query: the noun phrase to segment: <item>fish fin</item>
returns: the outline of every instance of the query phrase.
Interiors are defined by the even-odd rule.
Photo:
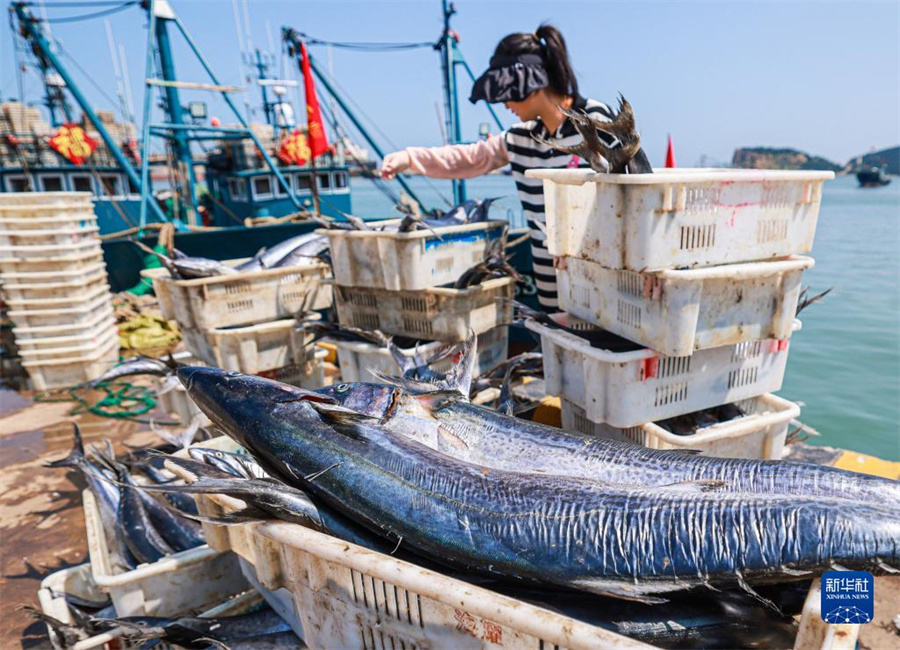
[[[792,569],[786,566],[782,566],[778,568],[784,573],[790,576],[802,577],[811,575],[812,571]]]
[[[303,477],[305,481],[312,482],[319,478],[323,475],[329,471],[338,467],[344,463],[341,462],[337,462],[321,470],[313,473]]]
[[[56,461],[50,461],[43,466],[50,468],[67,467],[77,467],[81,464],[87,461],[79,425],[73,422],[73,447],[69,454],[64,458]]]
[[[696,480],[688,480],[660,486],[660,489],[671,491],[690,493],[701,493],[714,491],[727,485],[725,481],[713,479],[698,479]]]
[[[433,384],[422,380],[408,379],[392,376],[374,368],[367,368],[368,371],[377,381],[399,389],[415,393],[427,393],[434,392],[438,388]]]
[[[782,615],[784,614],[779,607],[771,600],[761,595],[753,589],[746,581],[740,571],[734,571],[740,588],[749,595],[768,608]]]
[[[837,571],[849,571],[850,569],[836,562],[831,561],[833,562],[828,563],[832,570]]]
[[[469,334],[464,344],[460,361],[452,368],[443,381],[444,386],[449,390],[455,390],[468,400],[472,382],[475,372],[477,360],[477,339],[474,331],[470,330]]]
[[[652,595],[640,589],[640,587],[627,584],[618,585],[612,581],[580,580],[573,583],[576,587],[597,595],[647,604],[663,604],[669,602],[668,599]]]
[[[879,568],[887,573],[892,574],[896,574],[900,573],[900,569],[894,567],[888,564],[880,559],[876,559],[876,564]]]
[[[414,372],[416,368],[415,360],[405,355],[402,351],[394,342],[393,337],[388,338],[386,346],[391,355],[401,372],[401,377],[407,378],[408,373]]]
[[[338,405],[309,402],[310,406],[319,414],[321,418],[337,425],[353,425],[361,423],[371,423],[376,422],[380,419],[375,416],[364,414]]]
[[[435,391],[417,394],[412,395],[430,411],[439,411],[462,401],[464,401],[457,390],[444,390],[442,391]]]

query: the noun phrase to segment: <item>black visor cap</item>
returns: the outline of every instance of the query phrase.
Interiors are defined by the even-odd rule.
[[[524,54],[522,55],[504,55],[496,56],[491,59],[489,69],[475,81],[470,98],[472,104],[482,99],[490,103],[515,102],[522,101],[536,91],[549,85],[549,78],[541,56],[536,54]]]

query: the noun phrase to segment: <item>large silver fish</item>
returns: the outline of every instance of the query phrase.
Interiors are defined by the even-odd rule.
[[[612,485],[574,477],[505,471],[457,460],[380,426],[376,420],[337,406],[325,396],[260,378],[211,368],[187,367],[177,373],[192,398],[218,427],[241,444],[268,471],[319,496],[331,506],[369,528],[444,563],[514,579],[553,584],[629,599],[658,602],[657,594],[699,586],[739,586],[752,592],[751,584],[784,581],[817,574],[834,565],[881,572],[900,565],[900,510],[885,506],[851,503],[829,498],[706,492],[716,483],[709,481],[650,488]]]
[[[357,383],[342,383],[319,391],[347,408],[378,418],[390,430],[465,461],[505,470],[574,476],[627,485],[654,487],[682,481],[708,480],[721,481],[726,491],[838,498],[861,502],[878,503],[900,510],[900,482],[814,464],[775,460],[738,459],[709,457],[682,450],[658,450],[561,429],[513,417],[461,399],[461,390],[423,392],[417,384],[414,390],[403,390],[401,380],[394,385]]]

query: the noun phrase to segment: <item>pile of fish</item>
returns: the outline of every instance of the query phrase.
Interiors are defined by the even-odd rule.
[[[613,174],[632,173],[652,173],[652,168],[646,155],[641,147],[641,138],[637,131],[633,110],[629,102],[620,94],[618,112],[611,121],[600,121],[583,111],[570,112],[560,107],[561,111],[567,116],[584,141],[573,147],[560,146],[537,136],[532,136],[539,142],[561,152],[578,156],[586,161],[594,171]]]
[[[270,248],[263,248],[253,258],[233,267],[216,260],[200,257],[187,256],[176,249],[172,258],[150,248],[138,241],[133,242],[146,253],[157,257],[173,278],[180,279],[194,279],[279,268],[290,268],[307,265],[326,256],[329,250],[329,244],[326,236],[314,233],[308,233],[290,238]]]
[[[665,593],[699,587],[740,588],[756,596],[754,586],[810,578],[834,566],[894,573],[900,565],[900,482],[802,463],[704,457],[683,451],[663,451],[562,431],[471,404],[468,400],[474,343],[444,386],[400,379],[380,384],[343,384],[312,392],[248,375],[190,366],[177,372],[194,401],[221,430],[242,445],[268,476],[293,489],[282,493],[304,506],[273,502],[271,483],[265,489],[251,480],[197,474],[198,482],[179,487],[178,491],[237,493],[249,508],[232,516],[251,517],[267,512],[329,528],[320,506],[312,516],[308,504],[321,504],[383,544],[393,544],[447,567],[518,583],[567,588],[648,603],[663,602]]]
[[[66,458],[49,463],[49,467],[63,467],[76,469],[82,474],[95,500],[109,551],[111,566],[116,573],[132,570],[141,564],[155,562],[165,556],[202,545],[204,541],[201,525],[191,518],[198,511],[192,498],[174,492],[165,494],[165,500],[159,500],[138,487],[140,483],[125,464],[114,455],[108,442],[105,449],[94,448],[90,458],[86,455],[79,429],[75,424],[73,449]],[[151,484],[172,485],[173,477],[156,466],[151,457],[132,459],[132,467],[137,468]]]
[[[102,633],[114,632],[119,642],[147,648],[166,642],[176,647],[192,649],[211,648],[238,650],[269,650],[305,647],[285,622],[270,608],[265,606],[255,611],[232,616],[209,618],[192,617],[168,618],[148,616],[115,617],[113,608],[102,603],[88,603],[66,596],[67,603],[73,622],[69,624],[35,610],[27,608],[35,618],[47,624],[58,647],[70,648],[79,642]]]

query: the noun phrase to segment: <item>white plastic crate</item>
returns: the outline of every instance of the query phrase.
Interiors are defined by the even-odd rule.
[[[33,215],[22,216],[18,211],[11,212],[0,206],[0,231],[8,229],[18,231],[26,230],[30,231],[53,230],[71,228],[88,228],[97,225],[97,218],[91,206],[83,207],[58,208],[51,206],[47,212],[36,211]]]
[[[118,336],[117,324],[114,318],[102,321],[92,327],[87,328],[77,333],[69,333],[62,336],[52,336],[30,337],[20,335],[18,330],[15,330],[17,347],[23,360],[35,360],[63,354],[67,356],[80,355],[95,349],[108,343],[110,338]]]
[[[70,595],[96,602],[101,602],[109,596],[100,590],[94,582],[90,562],[55,572],[43,579],[38,594],[38,599],[42,612],[66,624],[75,624],[71,611],[66,601],[66,596]],[[128,642],[121,640],[121,632],[115,630],[87,638],[65,647],[54,643],[51,635],[51,643],[56,650],[87,650],[104,647],[117,650],[128,650],[141,647],[146,643],[142,641]],[[261,601],[261,596],[250,591],[200,613],[199,618],[213,618],[236,615],[247,612]],[[176,650],[173,645],[163,642],[153,647],[163,650]]]
[[[311,358],[314,348],[311,342],[313,337],[311,333],[304,334],[296,331],[299,322],[290,318],[251,326],[205,330],[183,327],[181,333],[187,349],[197,358],[208,365],[249,374],[253,374],[304,362]]]
[[[546,392],[558,396],[584,409],[590,421],[606,423],[616,427],[627,427],[693,412],[779,390],[784,376],[788,355],[789,341],[771,339],[746,342],[697,351],[691,356],[666,357],[646,348],[622,352],[615,352],[593,347],[589,341],[572,333],[528,320],[525,327],[541,335]],[[580,325],[564,314],[557,314],[553,318],[576,328]],[[801,324],[797,319],[794,330],[800,330]]]
[[[28,373],[33,389],[40,391],[77,385],[97,378],[104,372],[117,363],[119,356],[119,338],[115,335],[103,346],[80,355],[68,355],[56,357],[42,357],[38,360],[28,361],[23,360],[22,365]]]
[[[64,252],[56,251],[48,254],[44,251],[39,252],[34,251],[27,256],[9,258],[0,256],[0,270],[3,274],[12,273],[61,272],[78,271],[86,267],[103,261],[103,254],[98,242],[94,241],[89,241],[69,247]]]
[[[53,247],[60,246],[69,247],[89,241],[99,242],[98,235],[99,227],[93,224],[83,227],[68,227],[52,229],[24,230],[10,229],[0,222],[0,252],[0,256],[9,257],[15,257],[21,251],[26,252],[34,248]]]
[[[683,435],[673,433],[652,422],[625,428],[621,428],[592,421],[582,408],[565,399],[562,400],[562,429],[590,434],[605,438],[631,442],[655,449],[681,449],[698,450],[709,456],[739,458],[768,459],[781,460],[785,441],[791,420],[799,417],[800,409],[798,405],[771,394],[766,394],[758,397],[740,401],[736,405],[747,415],[730,421],[698,429],[695,434]]]
[[[371,382],[378,381],[372,370],[392,376],[398,374],[400,370],[388,349],[369,343],[330,340],[336,346],[342,381],[348,382]],[[508,346],[508,326],[494,328],[477,337],[477,356],[475,376],[483,374],[507,358]],[[425,342],[416,347],[401,349],[405,357],[412,357],[417,354],[424,360],[436,354],[448,344],[440,342]],[[455,360],[447,358],[432,366],[434,371],[441,373],[447,372]]]
[[[499,219],[475,223],[404,233],[372,230],[366,231],[322,230],[317,232],[328,236],[336,284],[344,286],[377,288],[391,290],[419,290],[455,282],[463,272],[483,260],[491,241],[501,236],[507,222]],[[400,219],[370,224],[375,228],[388,224],[398,224]]]
[[[99,240],[95,238],[83,238],[78,242],[13,246],[0,246],[0,259],[15,262],[32,258],[45,259],[53,259],[66,258],[76,251],[85,252],[102,253]]]
[[[114,310],[111,301],[99,300],[91,305],[97,309],[93,312],[87,312],[87,319],[81,319],[81,312],[70,322],[45,326],[15,326],[15,335],[27,338],[55,337],[76,335],[99,325],[103,322],[114,318]]]
[[[19,193],[0,193],[0,209],[12,209],[25,208],[34,209],[47,206],[53,206],[68,207],[74,205],[85,205],[92,206],[93,193],[89,192],[23,192]]]
[[[282,367],[257,373],[259,376],[295,386],[311,390],[325,387],[325,365],[324,360],[328,353],[325,349],[316,349],[314,355],[307,360]]]
[[[813,258],[798,256],[784,260],[747,263],[686,270],[669,270],[646,273],[608,269],[597,264],[574,258],[566,258],[567,268],[558,270],[559,304],[562,310],[667,356],[688,356],[694,351],[768,338],[785,339],[790,337],[800,293],[802,272],[814,265]]]
[[[203,330],[260,323],[292,317],[304,306],[314,311],[330,307],[332,302],[331,286],[321,281],[328,277],[329,269],[327,264],[314,263],[304,266],[225,275],[193,280],[173,280],[165,269],[155,269],[141,272],[142,277],[151,279],[164,318],[176,320],[181,328]],[[304,304],[311,291],[316,293],[311,305]],[[225,263],[233,266],[246,260],[227,260]]]
[[[512,321],[512,306],[510,300],[514,297],[515,281],[510,278],[499,278],[464,289],[436,288],[413,291],[401,291],[334,285],[335,303],[340,322],[364,329],[381,331],[393,335],[450,342],[464,341],[471,330],[477,335]]]
[[[202,611],[248,589],[248,585],[240,570],[238,559],[234,554],[217,551],[205,545],[168,556],[153,563],[141,565],[130,571],[116,574],[112,572],[108,548],[96,503],[89,489],[82,492],[91,570],[95,583],[100,590],[109,594],[119,616],[171,616]]]
[[[65,298],[16,300],[6,300],[11,310],[7,313],[17,327],[31,328],[81,324],[90,322],[99,310],[112,304],[112,297],[108,286],[104,281],[93,286],[90,292],[72,299]]]
[[[12,278],[6,275],[0,276],[0,289],[7,300],[49,299],[56,298],[76,298],[91,294],[100,283],[108,286],[108,277],[104,263],[97,263],[85,268],[80,272],[73,272],[69,274],[55,274],[51,276],[54,280],[44,281],[46,277],[38,277],[33,280],[23,276],[28,274],[12,274]]]
[[[555,170],[528,170],[528,177],[543,179],[548,231],[547,244],[549,252],[556,257],[572,256],[594,262],[609,268],[637,271],[717,265],[768,259],[811,252],[825,181],[835,177],[828,171],[783,171],[716,169],[685,169],[657,170],[652,174],[598,174],[590,170]]]

